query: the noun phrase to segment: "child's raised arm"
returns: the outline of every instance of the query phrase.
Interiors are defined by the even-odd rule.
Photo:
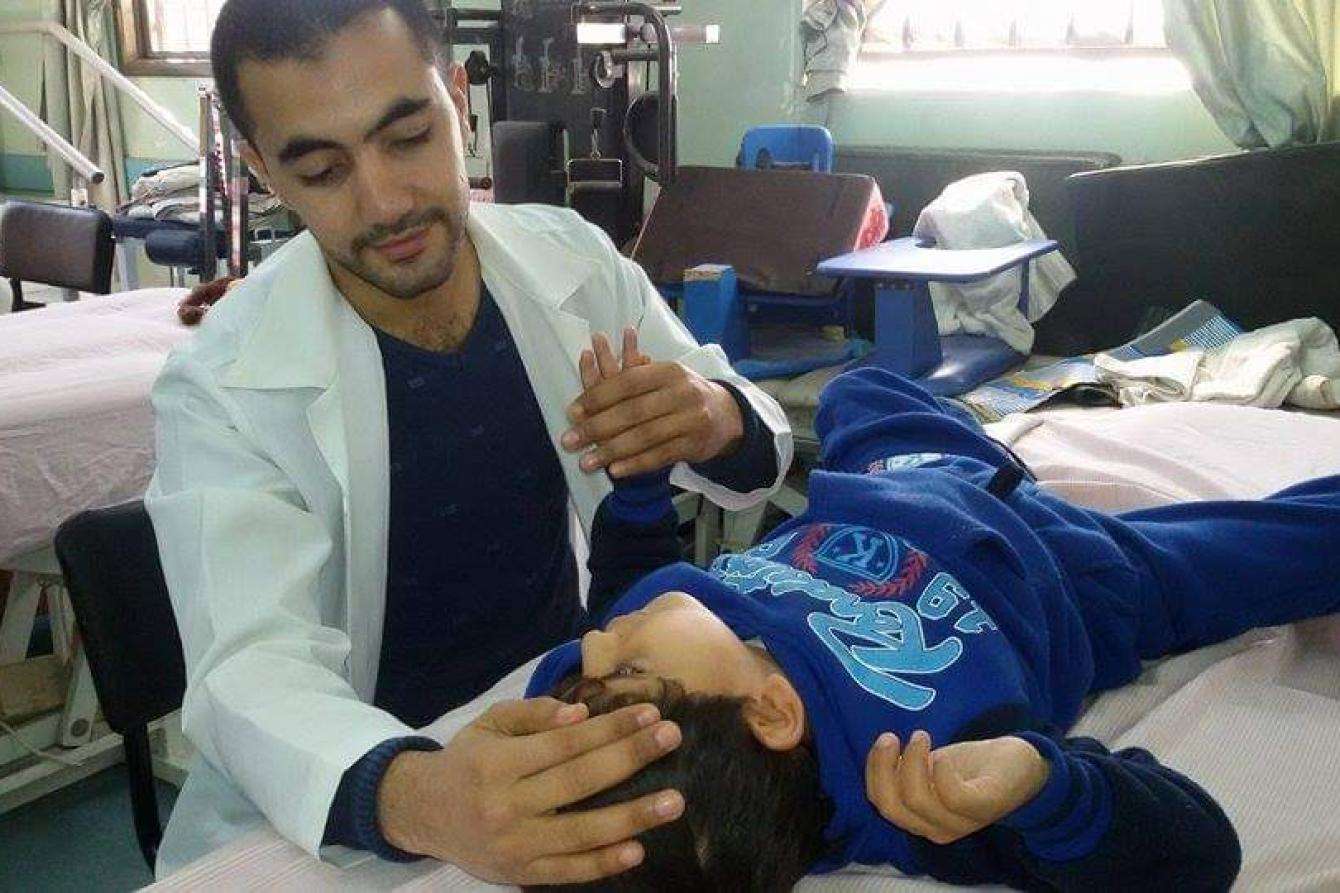
[[[670,471],[668,467],[659,472],[627,478],[612,478],[614,489],[598,509],[592,528],[591,553],[587,563],[592,577],[586,606],[592,619],[597,622],[625,590],[644,575],[680,559],[676,513],[671,500]],[[589,389],[622,371],[649,363],[650,359],[638,350],[636,330],[630,327],[623,332],[622,362],[615,358],[608,338],[601,332],[593,336],[591,349],[583,352],[579,364],[584,388]]]

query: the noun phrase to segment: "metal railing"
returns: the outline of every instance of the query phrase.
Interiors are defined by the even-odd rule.
[[[33,34],[49,36],[77,56],[163,127],[194,154],[198,146],[196,134],[176,120],[171,113],[130,80],[86,43],[57,22],[33,21],[0,25],[0,35]],[[24,126],[63,160],[82,178],[90,183],[100,183],[106,174],[67,140],[11,93],[0,85],[0,106],[12,113]]]
[[[64,161],[88,183],[101,183],[105,178],[105,174],[93,161],[88,158],[4,87],[0,84],[0,106],[10,112],[32,133]]]

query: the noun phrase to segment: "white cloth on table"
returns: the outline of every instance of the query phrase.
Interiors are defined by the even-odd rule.
[[[1053,307],[1061,290],[1075,278],[1074,270],[1058,250],[1038,258],[1030,264],[1030,293],[1026,315],[1017,307],[1020,291],[1020,271],[1016,268],[977,283],[959,284],[931,283],[930,290],[940,334],[964,333],[997,337],[1022,353],[1030,352],[1035,337],[1031,322],[1038,320]],[[1029,210],[1029,191],[1023,174],[1005,171],[972,175],[949,184],[940,195],[922,210],[913,229],[913,235],[933,240],[938,247],[949,249],[978,249],[995,248],[1047,237]]]
[[[1272,408],[1287,403],[1307,409],[1340,409],[1340,349],[1334,332],[1321,319],[1305,317],[1242,334],[1223,346],[1206,351],[1191,349],[1124,362],[1104,353],[1094,357],[1100,380],[1114,385],[1123,406],[1162,402],[1209,401]]]

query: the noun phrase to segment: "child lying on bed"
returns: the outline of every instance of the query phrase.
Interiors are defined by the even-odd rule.
[[[1139,748],[1111,753],[1096,740],[1064,737],[1089,694],[1133,681],[1145,660],[1226,640],[1256,626],[1284,623],[1340,610],[1340,476],[1311,481],[1258,502],[1198,502],[1111,516],[1075,507],[1036,487],[1009,453],[918,387],[889,373],[862,369],[839,377],[824,392],[817,420],[824,469],[809,478],[809,509],[744,554],[721,556],[707,573],[675,561],[674,517],[664,476],[620,483],[601,509],[593,542],[591,611],[602,627],[546,656],[527,691],[585,701],[595,713],[648,700],[682,728],[682,746],[624,785],[581,804],[586,808],[673,787],[686,796],[685,817],[642,836],[646,857],[640,866],[601,885],[608,890],[787,890],[805,873],[863,862],[961,884],[1000,883],[1027,889],[1228,889],[1242,855],[1233,826],[1208,793]]]

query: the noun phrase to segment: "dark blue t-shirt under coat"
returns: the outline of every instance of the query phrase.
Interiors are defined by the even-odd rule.
[[[568,492],[562,469],[514,341],[492,296],[482,288],[475,324],[458,349],[447,354],[425,350],[377,330],[385,371],[389,438],[390,510],[385,621],[375,704],[412,726],[423,725],[483,692],[507,671],[572,634],[581,618],[577,574],[568,530]]]

